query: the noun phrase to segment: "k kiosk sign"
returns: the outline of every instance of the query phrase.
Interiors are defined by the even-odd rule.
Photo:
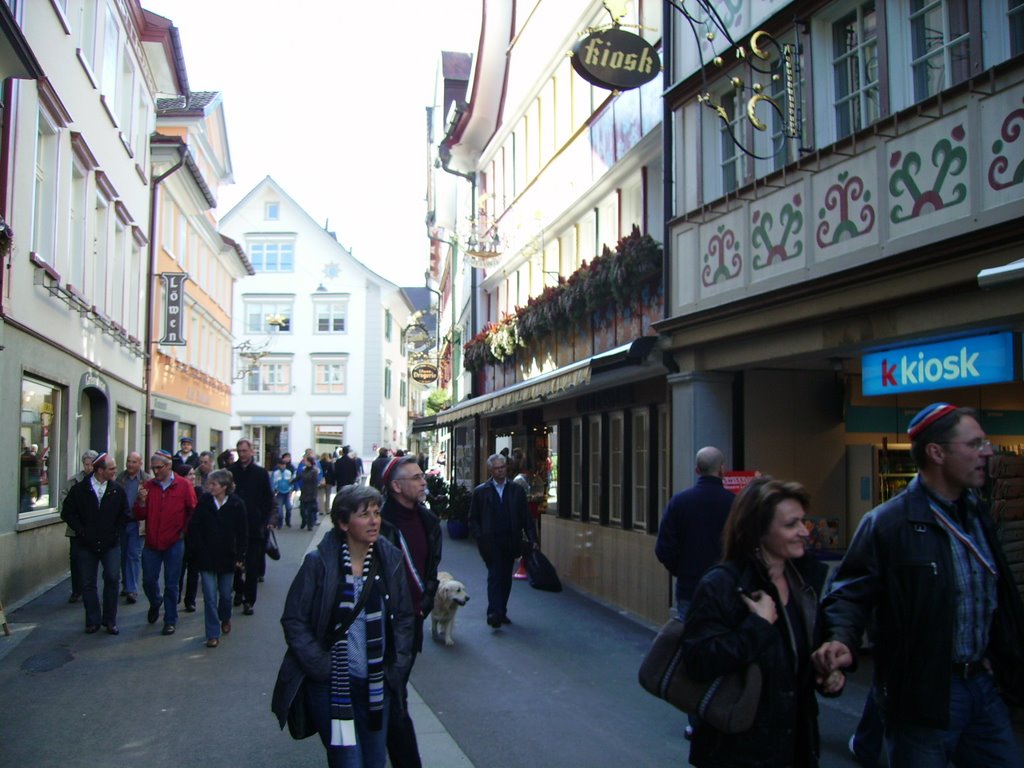
[[[1019,342],[1015,333],[1006,332],[911,346],[865,355],[862,359],[862,379],[863,395],[869,396],[972,386],[1013,381],[1020,378]]]

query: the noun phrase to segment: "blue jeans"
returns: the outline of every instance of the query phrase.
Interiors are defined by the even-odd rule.
[[[357,744],[349,747],[331,747],[330,682],[316,683],[307,678],[305,685],[308,705],[315,725],[327,752],[329,768],[384,768],[387,756],[386,743],[390,702],[390,693],[385,685],[381,731],[370,731],[368,727],[369,705],[368,683],[366,679],[351,678],[351,693]]]
[[[230,621],[232,613],[232,595],[234,572],[220,573],[209,571],[201,571],[199,575],[201,580],[204,600],[204,612],[206,639],[220,638],[221,633],[221,622]]]
[[[286,493],[276,492],[277,502],[277,515],[276,526],[279,530],[285,522],[290,525],[292,509],[291,492]]]
[[[164,609],[164,624],[176,625],[177,619],[177,607],[179,592],[179,585],[184,549],[184,542],[180,540],[167,549],[162,551],[144,547],[142,555],[143,587],[151,608],[158,608],[162,599]],[[159,590],[159,582],[161,566],[163,570],[163,594]]]
[[[141,556],[143,541],[139,533],[139,522],[129,522],[121,532],[121,572],[124,591],[131,594],[136,594],[140,591],[139,587],[141,578]]]
[[[119,587],[120,548],[115,546],[98,553],[89,547],[80,545],[77,549],[76,556],[87,626],[110,625],[116,624],[117,606]],[[102,610],[98,593],[97,574],[100,565],[102,565],[103,587]]]
[[[1024,768],[1024,761],[1014,735],[1007,707],[1000,697],[991,674],[981,673],[967,680],[953,676],[950,689],[950,728],[945,730],[895,722],[886,723],[886,744],[891,768],[945,768],[951,762],[958,768]]]

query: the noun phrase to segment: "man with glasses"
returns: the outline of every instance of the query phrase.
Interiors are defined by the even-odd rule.
[[[992,447],[980,425],[977,411],[937,402],[917,413],[908,426],[912,454],[920,471],[904,491],[870,512],[860,525],[824,602],[827,641],[813,654],[818,677],[851,665],[867,622],[876,608],[878,624],[873,692],[883,716],[890,767],[944,768],[948,765],[1022,768],[1024,763],[1002,695],[1020,703],[1024,694],[1024,611],[988,509],[978,492],[985,484]]]
[[[415,616],[413,648],[409,671],[422,649],[425,619],[432,609],[438,586],[437,574],[442,552],[442,536],[439,520],[423,503],[426,497],[426,479],[415,458],[409,455],[392,459],[380,475],[387,498],[381,510],[381,534],[403,552],[411,599]],[[405,699],[406,690],[403,684],[402,702],[395,701],[388,723],[387,748],[391,764],[397,768],[418,768],[421,764],[415,731]]]
[[[196,506],[197,500],[192,482],[172,470],[172,456],[167,450],[157,450],[149,460],[153,477],[139,489],[133,512],[136,519],[146,521],[145,545],[142,554],[143,588],[150,605],[147,617],[147,622],[154,625],[159,617],[161,602],[164,608],[163,635],[174,635],[177,620],[177,606],[180,590],[179,584],[184,552],[184,537],[189,520]],[[161,567],[163,571],[163,592],[159,588]]]

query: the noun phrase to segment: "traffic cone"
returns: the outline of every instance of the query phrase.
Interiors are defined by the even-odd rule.
[[[528,574],[526,568],[525,562],[525,558],[521,557],[519,560],[519,565],[517,571],[514,573],[513,578],[519,580],[524,580],[528,579]]]

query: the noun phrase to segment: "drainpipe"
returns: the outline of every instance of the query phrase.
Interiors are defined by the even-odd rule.
[[[149,251],[150,263],[149,278],[147,282],[146,299],[145,351],[144,364],[145,408],[144,419],[144,461],[148,460],[152,452],[152,425],[151,416],[152,406],[153,332],[154,284],[157,274],[157,222],[158,218],[159,186],[167,178],[184,166],[188,152],[188,146],[183,143],[178,145],[179,158],[177,163],[161,174],[151,179],[150,202],[151,207],[150,220],[150,236]]]

